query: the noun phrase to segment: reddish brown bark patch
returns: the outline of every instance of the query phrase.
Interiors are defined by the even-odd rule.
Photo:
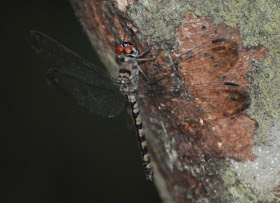
[[[179,50],[174,56],[178,63],[178,70],[185,84],[189,85],[186,89],[190,97],[190,101],[179,100],[179,102],[173,103],[172,106],[178,107],[174,114],[184,118],[184,120],[180,119],[177,122],[182,124],[191,142],[193,141],[196,147],[193,148],[197,155],[207,155],[211,157],[229,157],[238,160],[249,160],[256,156],[252,154],[251,149],[254,144],[252,139],[257,128],[257,124],[242,112],[249,105],[249,97],[244,87],[248,84],[246,71],[252,69],[251,60],[258,59],[267,55],[267,50],[261,47],[247,50],[243,48],[239,32],[223,24],[217,27],[211,22],[209,18],[199,18],[189,13],[186,19],[182,20],[182,25],[177,29],[176,38]],[[230,82],[240,84],[242,87],[224,86],[210,87],[211,85],[202,88],[192,89],[195,84],[213,83],[214,82]],[[193,50],[186,54],[186,51]],[[220,39],[216,43],[215,39]],[[188,90],[189,86],[191,90]]]

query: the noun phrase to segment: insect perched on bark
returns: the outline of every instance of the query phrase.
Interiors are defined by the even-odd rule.
[[[62,45],[44,34],[37,31],[31,31],[30,34],[33,47],[38,53],[46,58],[54,65],[54,68],[50,69],[47,74],[48,82],[50,82],[52,86],[61,87],[71,92],[81,105],[85,106],[92,112],[94,112],[106,117],[112,117],[118,115],[121,111],[125,103],[125,97],[127,97],[131,107],[138,138],[141,153],[147,181],[148,180],[152,180],[153,169],[152,168],[150,155],[148,151],[146,139],[144,134],[143,127],[139,110],[137,98],[137,92],[139,80],[139,71],[146,77],[137,63],[139,61],[151,61],[156,59],[156,57],[150,58],[141,58],[150,51],[148,50],[140,55],[136,48],[129,42],[124,42],[116,48],[116,55],[121,59],[123,59],[119,72],[119,78],[116,80],[100,69],[93,64],[83,59]]]
[[[148,50],[141,54],[139,54],[137,49],[129,42],[124,42],[116,48],[116,54],[122,61],[120,66],[118,79],[113,78],[93,64],[83,59],[53,39],[37,31],[31,31],[30,36],[33,47],[37,52],[55,66],[47,72],[48,82],[53,86],[62,88],[72,94],[79,104],[85,107],[90,111],[106,117],[112,117],[117,115],[122,111],[127,97],[130,104],[136,129],[144,167],[147,180],[152,180],[153,170],[141,119],[137,97],[138,95],[139,71],[149,84],[143,92],[144,95],[149,95],[147,101],[151,100],[151,106],[158,104],[150,99],[153,93],[160,103],[166,106],[174,107],[172,95],[184,95],[175,100],[183,110],[178,112],[184,114],[189,126],[185,128],[195,135],[200,132],[200,124],[197,129],[192,124],[196,122],[200,123],[204,119],[215,118],[214,114],[223,116],[232,115],[236,112],[244,109],[239,107],[243,101],[237,101],[242,92],[236,89],[240,85],[230,82],[223,82],[224,77],[220,77],[221,73],[225,73],[235,63],[238,58],[237,46],[234,41],[223,39],[219,39],[211,41],[184,53],[175,59],[176,64],[181,63],[197,62],[204,69],[200,70],[190,65],[189,70],[185,71],[183,77],[184,83],[176,84],[177,79],[175,78],[173,85],[167,86],[161,86],[158,81],[149,83],[150,77],[148,78],[139,67],[138,62],[152,61],[157,58],[159,51],[155,57],[149,58],[140,58],[150,51]],[[230,109],[237,109],[234,111],[226,112],[221,105],[225,103],[230,104]],[[207,66],[203,66],[200,62],[201,59],[208,61]],[[169,100],[159,99],[168,96]],[[161,75],[159,81],[166,78]],[[220,82],[214,81],[221,78]]]

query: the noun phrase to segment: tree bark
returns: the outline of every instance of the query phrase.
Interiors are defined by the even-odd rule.
[[[115,61],[115,49],[122,41],[131,41],[141,53],[150,48],[150,54],[155,56],[159,47],[160,51],[156,61],[146,62],[140,65],[144,72],[149,76],[149,80],[141,79],[139,89],[140,108],[144,122],[144,127],[152,156],[154,172],[154,182],[164,202],[278,202],[280,197],[280,116],[279,96],[280,72],[276,70],[280,63],[279,50],[280,44],[279,35],[279,2],[274,3],[262,1],[253,2],[247,1],[224,2],[218,1],[188,1],[182,0],[168,1],[160,0],[156,1],[110,0],[106,1],[92,0],[70,0],[72,5],[84,29],[108,70],[116,78],[119,67]],[[227,85],[222,86],[223,82],[234,84],[241,86]],[[197,84],[210,84],[215,86],[208,85],[202,87]]]

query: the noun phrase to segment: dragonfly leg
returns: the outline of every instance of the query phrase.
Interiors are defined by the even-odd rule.
[[[139,58],[135,59],[139,62],[152,61],[157,59],[160,49],[160,47],[157,52],[156,56],[149,58],[144,58],[138,59]],[[142,57],[144,54],[141,54]],[[140,56],[139,54],[138,58]],[[146,54],[145,51],[144,53]]]
[[[137,58],[139,58],[145,55],[150,51],[150,46],[146,51],[138,55]]]
[[[160,49],[161,48],[159,48],[155,57],[147,58],[135,59],[139,62],[152,61],[157,59]],[[146,80],[148,80],[148,78],[141,68],[138,66],[138,68],[139,70]],[[147,51],[146,50],[143,55],[142,53],[141,56],[142,56],[147,53],[145,53],[146,52],[149,51],[149,48]]]

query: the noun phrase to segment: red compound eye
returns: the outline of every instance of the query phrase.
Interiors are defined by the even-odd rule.
[[[124,54],[127,55],[131,54],[132,52],[132,46],[126,46],[123,51]]]
[[[123,48],[122,45],[118,45],[116,49],[116,54],[118,54],[118,55],[122,53],[123,52]]]

